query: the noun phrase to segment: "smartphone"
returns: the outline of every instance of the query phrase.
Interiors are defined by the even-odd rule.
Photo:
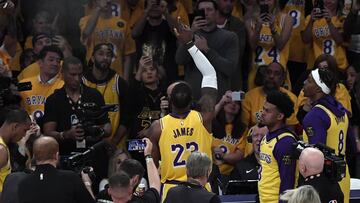
[[[195,12],[195,16],[200,16],[201,19],[205,19],[205,10],[203,9],[199,9],[201,10],[198,10]]]
[[[314,8],[316,9],[316,13],[320,13],[318,14],[322,13],[322,11],[324,8],[324,4],[323,0],[316,0],[314,4]]]
[[[144,150],[146,146],[146,142],[140,139],[132,139],[128,140],[128,151],[144,151]]]
[[[17,83],[16,85],[19,92],[23,91],[27,91],[32,89],[32,83],[30,82],[23,82],[21,83]]]
[[[245,96],[245,92],[241,91],[236,91],[232,92],[232,101],[240,101],[244,100]]]
[[[260,5],[260,14],[267,13],[269,13],[269,6],[266,4],[262,4],[264,5]]]

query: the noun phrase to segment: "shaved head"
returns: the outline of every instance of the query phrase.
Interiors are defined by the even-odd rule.
[[[316,148],[308,147],[303,150],[299,158],[299,165],[300,173],[305,177],[318,174],[322,172],[323,171],[324,161],[324,156],[322,152],[318,149]]]
[[[33,147],[33,152],[36,162],[42,162],[56,159],[57,154],[59,151],[59,147],[58,142],[53,138],[48,136],[44,136],[39,138],[34,142]]]

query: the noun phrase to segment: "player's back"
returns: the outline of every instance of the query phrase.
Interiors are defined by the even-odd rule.
[[[174,117],[170,114],[160,119],[161,133],[159,144],[161,159],[161,182],[164,183],[171,180],[182,181],[187,181],[186,172],[186,160],[192,151],[197,151],[207,153],[209,157],[212,157],[211,147],[212,141],[212,135],[207,131],[202,122],[202,117],[200,113],[196,111],[190,111],[188,115],[183,119]]]

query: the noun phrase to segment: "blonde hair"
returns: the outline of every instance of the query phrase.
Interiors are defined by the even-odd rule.
[[[288,201],[288,203],[321,203],[320,198],[317,192],[312,186],[308,185],[304,185],[300,187],[295,189],[290,190],[286,190],[284,194],[282,195],[281,195],[280,199]]]

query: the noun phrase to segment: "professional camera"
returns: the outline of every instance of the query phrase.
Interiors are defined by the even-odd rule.
[[[110,111],[118,111],[118,105],[105,105],[100,107],[98,106],[94,103],[84,103],[78,110],[77,108],[76,115],[78,116],[79,122],[84,130],[85,132],[85,136],[100,138],[104,136],[105,132],[105,131],[96,124],[98,119],[100,119],[106,114]]]
[[[298,141],[298,142],[294,144],[294,148],[295,148],[293,156],[296,159],[298,159],[303,149],[308,148],[306,147],[311,147],[319,149],[324,155],[324,160],[325,158],[323,172],[330,180],[335,181],[337,182],[343,180],[341,179],[345,177],[346,171],[346,163],[343,155],[337,155],[335,154],[335,150],[321,143],[314,144],[316,145],[306,143],[302,141]]]
[[[32,88],[31,82],[17,83],[15,80],[8,77],[0,77],[0,98],[1,102],[0,103],[0,107],[3,107],[13,105],[20,105],[21,99],[20,95],[17,94],[12,90],[11,85],[13,85],[16,87],[15,89],[20,92],[20,91],[24,91],[31,90]]]

